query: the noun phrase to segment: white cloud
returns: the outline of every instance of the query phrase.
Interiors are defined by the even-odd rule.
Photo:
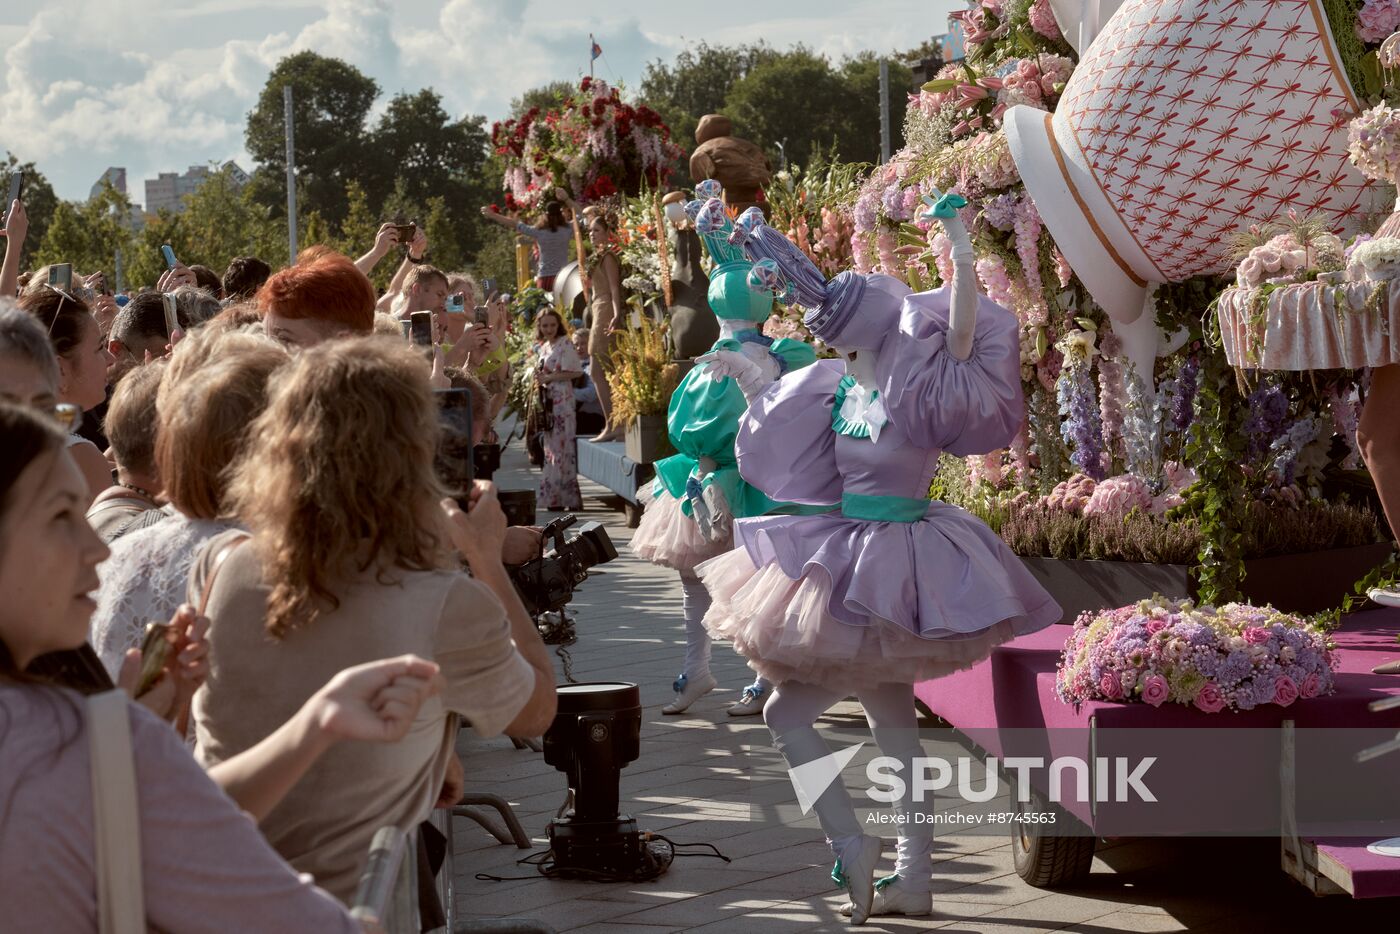
[[[63,198],[85,197],[89,187],[108,165],[126,165],[133,199],[144,201],[143,178],[213,160],[237,158],[251,168],[243,147],[244,124],[271,67],[286,54],[306,49],[345,59],[376,80],[384,93],[379,108],[396,92],[431,86],[442,94],[449,113],[503,116],[512,97],[550,80],[572,80],[588,69],[588,34],[594,33],[605,52],[597,74],[635,87],[648,60],[668,58],[689,40],[732,43],[763,39],[780,48],[799,40],[834,58],[866,48],[899,50],[942,30],[944,14],[957,0],[885,0],[863,4],[823,0],[769,0],[759,18],[752,0],[710,0],[699,18],[688,4],[637,2],[588,3],[570,0],[209,0],[172,4],[165,0],[20,0],[4,14],[4,66],[0,73],[0,147],[37,162]]]

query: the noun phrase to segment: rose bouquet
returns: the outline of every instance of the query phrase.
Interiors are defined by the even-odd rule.
[[[533,211],[550,198],[555,187],[566,188],[579,203],[587,204],[621,193],[635,195],[645,185],[656,187],[664,183],[671,166],[683,153],[670,139],[670,131],[657,112],[646,106],[635,107],[623,101],[618,90],[598,79],[584,77],[577,92],[547,111],[536,106],[517,119],[493,124],[492,144],[505,163],[503,185],[507,210]]]
[[[1158,597],[1129,606],[1080,616],[1065,647],[1056,680],[1057,697],[1076,706],[1090,700],[1149,703],[1155,707],[1167,702],[1189,705],[1209,714],[1230,709],[1247,710],[1266,704],[1289,706],[1298,699],[1328,694],[1334,690],[1334,658],[1325,636],[1307,627],[1301,619],[1271,609],[1234,603],[1218,608]]]

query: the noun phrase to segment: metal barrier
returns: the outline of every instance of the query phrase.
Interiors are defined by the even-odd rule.
[[[417,884],[416,849],[413,833],[388,825],[378,830],[372,840],[368,860],[352,905],[351,914],[363,923],[374,925],[385,934],[420,934]]]

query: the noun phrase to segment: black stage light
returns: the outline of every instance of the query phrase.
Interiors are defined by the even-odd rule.
[[[573,807],[565,815],[550,822],[548,832],[554,868],[557,874],[596,878],[603,876],[629,876],[645,869],[649,860],[634,818],[619,814],[619,785],[621,769],[640,756],[641,697],[637,685],[621,682],[569,683],[558,688],[558,712],[542,743],[546,763],[567,774]]]

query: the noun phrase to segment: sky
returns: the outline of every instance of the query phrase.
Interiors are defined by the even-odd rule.
[[[398,91],[434,87],[451,115],[505,116],[510,100],[533,86],[587,74],[590,32],[604,50],[595,66],[598,76],[636,89],[648,61],[670,61],[687,43],[738,44],[762,39],[779,49],[800,42],[835,59],[864,50],[901,51],[946,31],[947,12],[966,5],[958,0],[761,0],[710,0],[694,5],[659,0],[199,0],[3,0],[0,4],[0,149],[37,164],[63,199],[83,199],[107,166],[125,166],[131,200],[144,203],[144,178],[231,158],[252,169],[242,142],[246,119],[274,63],[289,53],[307,49],[346,60],[380,83],[379,109]]]

